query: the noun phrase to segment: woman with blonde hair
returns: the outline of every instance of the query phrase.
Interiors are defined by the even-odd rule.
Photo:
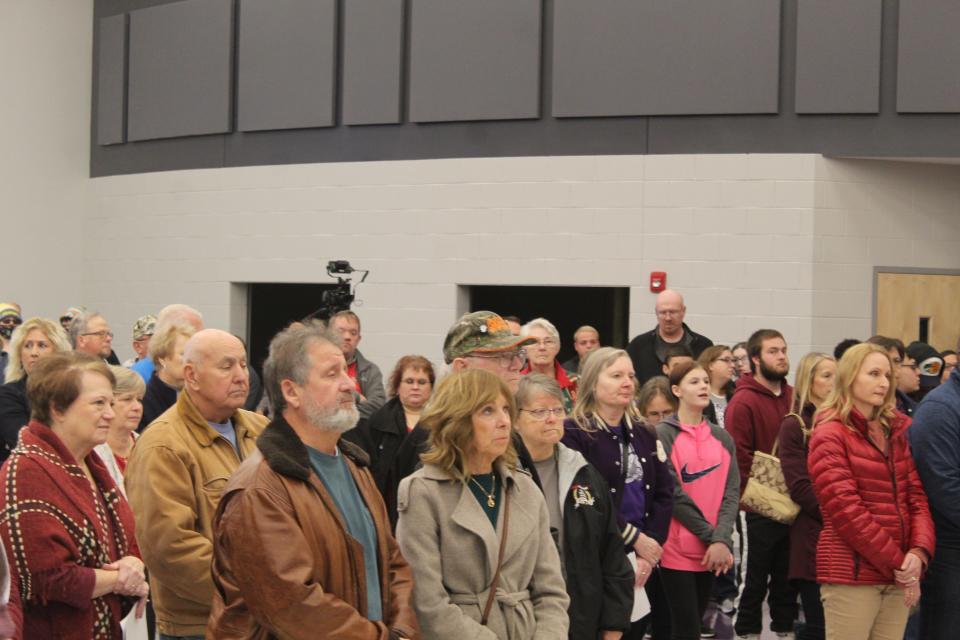
[[[632,361],[626,351],[604,346],[591,353],[582,366],[578,397],[571,416],[564,423],[563,445],[580,453],[598,470],[608,486],[613,500],[625,549],[636,552],[636,587],[643,587],[649,584],[648,593],[653,612],[654,635],[661,635],[666,632],[667,617],[663,607],[657,604],[661,599],[657,579],[648,583],[660,559],[672,513],[674,487],[662,448],[658,443],[654,428],[645,422],[634,405],[636,382]],[[625,638],[641,637],[646,623],[641,621],[631,627]]]
[[[557,549],[550,534],[548,511],[541,492],[530,477],[516,469],[517,456],[512,444],[512,428],[517,412],[511,389],[495,374],[475,368],[448,376],[437,387],[419,422],[429,433],[429,450],[422,455],[423,467],[399,483],[397,541],[414,574],[414,603],[424,638],[475,638],[485,640],[521,640],[566,638],[568,633],[567,597]]]
[[[19,432],[29,421],[30,413],[26,390],[28,377],[35,364],[42,358],[58,352],[68,352],[72,350],[68,337],[59,324],[45,318],[35,317],[29,319],[14,330],[9,344],[9,359],[5,372],[6,384],[0,386],[0,438],[2,442],[0,449],[0,463],[7,459],[17,442]]]
[[[184,384],[183,367],[183,352],[186,342],[196,331],[195,325],[186,323],[161,324],[151,340],[149,347],[149,355],[155,368],[147,384],[143,400],[143,412],[137,432],[142,432],[149,424],[176,403],[177,397]]]
[[[145,383],[140,375],[126,367],[111,365],[109,367],[115,378],[113,416],[110,423],[106,441],[95,446],[94,450],[100,458],[122,495],[126,497],[124,475],[127,460],[131,453],[138,434],[136,432],[143,410],[142,400],[145,390]],[[121,622],[125,640],[144,640],[149,637],[148,630],[148,618],[152,618],[149,602],[147,615],[138,617],[135,610],[128,614]]]
[[[833,391],[836,379],[837,363],[833,357],[824,353],[809,353],[801,358],[797,370],[790,414],[783,419],[780,429],[778,450],[784,475],[791,498],[802,508],[790,528],[790,553],[788,577],[800,593],[805,622],[800,640],[822,640],[824,636],[823,608],[820,599],[820,589],[816,579],[816,548],[822,524],[820,511],[807,468],[808,446],[815,413]]]
[[[819,410],[809,445],[808,468],[823,520],[816,560],[828,640],[881,640],[902,638],[910,608],[919,601],[921,575],[935,548],[934,526],[905,434],[911,420],[895,410],[895,385],[890,358],[882,346],[862,344],[850,348],[839,361],[836,387]]]
[[[145,393],[145,384],[138,374],[127,368],[119,366],[110,366],[116,380],[114,391],[114,417],[111,421],[106,441],[94,448],[122,493],[126,495],[123,478],[127,461],[139,434],[136,433],[143,411],[142,401]]]

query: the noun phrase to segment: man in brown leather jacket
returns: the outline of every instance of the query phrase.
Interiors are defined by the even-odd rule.
[[[257,449],[238,469],[226,487],[214,520],[214,557],[212,570],[216,593],[207,631],[207,638],[335,638],[339,640],[419,640],[420,634],[411,602],[412,574],[392,535],[384,504],[369,469],[365,452],[339,437],[359,419],[353,393],[355,386],[336,340],[319,325],[291,327],[274,337],[264,369],[264,384],[277,416],[257,441]]]

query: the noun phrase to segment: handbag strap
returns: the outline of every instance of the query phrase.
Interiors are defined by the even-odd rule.
[[[504,500],[503,504],[504,508],[503,528],[499,547],[497,565],[492,579],[488,596],[483,612],[481,620],[481,625],[486,625],[493,605],[500,577],[506,543],[507,539],[509,520],[509,497],[510,493],[505,483],[503,487]]]

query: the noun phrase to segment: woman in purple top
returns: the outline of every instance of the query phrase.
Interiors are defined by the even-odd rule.
[[[618,522],[626,551],[636,551],[636,583],[638,587],[647,586],[656,628],[660,619],[668,621],[665,609],[657,604],[662,600],[657,578],[648,581],[659,561],[672,513],[673,497],[673,481],[665,464],[666,456],[658,442],[653,428],[645,423],[633,405],[636,383],[632,361],[625,351],[608,347],[594,351],[582,366],[577,400],[571,416],[564,424],[563,444],[580,452],[601,473],[608,485],[618,514]],[[635,624],[624,638],[642,637],[643,624]]]

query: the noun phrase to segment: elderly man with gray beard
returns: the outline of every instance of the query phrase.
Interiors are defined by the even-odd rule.
[[[393,640],[421,637],[411,603],[412,575],[392,536],[387,513],[362,450],[340,438],[359,419],[354,400],[355,383],[348,374],[347,363],[335,337],[318,324],[290,327],[273,338],[264,367],[264,386],[277,415],[257,441],[257,451],[243,462],[227,484],[214,520],[214,557],[212,570],[216,591],[206,638],[264,637]]]

